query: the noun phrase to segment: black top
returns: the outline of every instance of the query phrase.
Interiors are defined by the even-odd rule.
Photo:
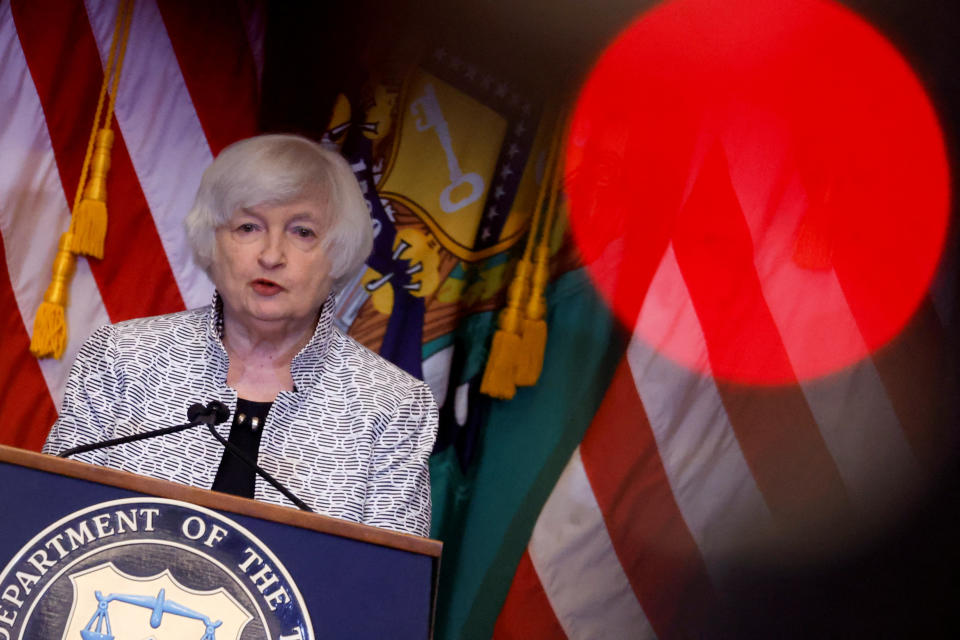
[[[252,461],[256,463],[264,424],[273,402],[256,402],[238,398],[237,405],[228,440],[232,444],[236,446]],[[213,484],[212,490],[250,498],[254,497],[256,473],[253,469],[228,450],[225,450]]]

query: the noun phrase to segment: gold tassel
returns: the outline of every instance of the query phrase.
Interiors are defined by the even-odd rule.
[[[547,324],[545,319],[547,306],[545,293],[550,274],[550,254],[549,241],[557,211],[557,204],[562,182],[562,158],[559,152],[553,156],[553,164],[548,168],[549,174],[544,180],[549,186],[549,199],[536,249],[536,256],[529,299],[524,307],[525,313],[522,329],[522,344],[519,353],[515,378],[517,386],[531,386],[536,384],[542,371],[548,332]],[[565,118],[561,117],[562,126],[554,140],[562,139],[567,128]],[[560,142],[556,149],[561,149],[564,145]]]
[[[65,315],[70,281],[76,265],[76,257],[72,250],[73,234],[68,231],[61,235],[56,256],[54,261],[52,278],[35,318],[30,348],[31,353],[38,358],[51,356],[58,359],[63,355],[67,342],[67,329]]]
[[[106,180],[110,165],[110,155],[115,135],[111,129],[106,128],[100,130],[97,135],[96,144],[91,161],[90,176],[83,193],[83,198],[72,216],[71,229],[74,235],[74,253],[102,259],[107,225],[107,212],[106,201],[107,195]]]
[[[536,251],[537,255],[533,274],[530,298],[526,306],[522,332],[522,345],[519,354],[515,379],[517,386],[530,386],[535,385],[542,371],[547,335],[547,325],[545,318],[547,308],[545,292],[549,277],[549,246],[539,245]]]
[[[109,53],[91,130],[73,204],[70,229],[61,235],[53,267],[53,277],[35,317],[30,350],[37,358],[61,358],[66,348],[67,340],[66,308],[69,288],[76,265],[77,253],[102,259],[107,225],[106,194],[106,180],[110,165],[110,154],[114,138],[110,125],[113,115],[119,79],[122,67],[132,19],[133,0],[120,0]],[[112,81],[112,90],[107,101],[109,87]],[[104,116],[104,101],[108,104]]]
[[[515,377],[517,361],[522,342],[520,334],[522,316],[521,305],[529,285],[529,274],[531,263],[524,258],[518,262],[514,276],[508,291],[508,304],[500,313],[498,319],[499,328],[494,335],[489,356],[481,383],[481,393],[500,399],[511,399],[516,393]]]
[[[547,170],[538,193],[523,255],[518,262],[508,293],[508,303],[498,317],[498,329],[494,336],[490,353],[481,383],[480,392],[499,399],[511,399],[516,392],[518,370],[529,357],[526,352],[527,347],[521,333],[525,329],[523,319],[523,304],[530,289],[530,277],[533,264],[531,259],[547,194],[551,183],[549,172],[554,166],[555,159],[558,155],[560,136],[555,134],[551,140],[546,163]]]

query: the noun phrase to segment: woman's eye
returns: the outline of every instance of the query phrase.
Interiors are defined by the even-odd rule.
[[[300,238],[312,238],[316,236],[316,233],[312,229],[305,227],[296,227],[292,230],[296,236]]]
[[[256,225],[252,223],[244,223],[237,226],[237,231],[244,233],[251,233],[257,229]]]

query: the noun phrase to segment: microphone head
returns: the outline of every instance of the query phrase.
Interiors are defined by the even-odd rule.
[[[215,400],[207,403],[207,410],[214,418],[213,424],[219,424],[224,422],[229,418],[230,414],[228,407],[220,401]]]
[[[203,405],[199,403],[194,403],[188,408],[187,413],[187,417],[189,422],[193,423],[199,418],[203,416],[207,413],[207,409]]]

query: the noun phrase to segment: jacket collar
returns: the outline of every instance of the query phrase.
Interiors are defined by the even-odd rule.
[[[314,332],[310,340],[294,357],[291,363],[291,374],[298,392],[308,390],[315,385],[323,365],[334,330],[333,323],[335,295],[330,293],[321,308],[320,315]],[[222,341],[223,331],[223,306],[221,297],[218,291],[214,291],[206,323],[206,340],[208,349],[219,365],[222,380],[225,385],[229,359]]]

